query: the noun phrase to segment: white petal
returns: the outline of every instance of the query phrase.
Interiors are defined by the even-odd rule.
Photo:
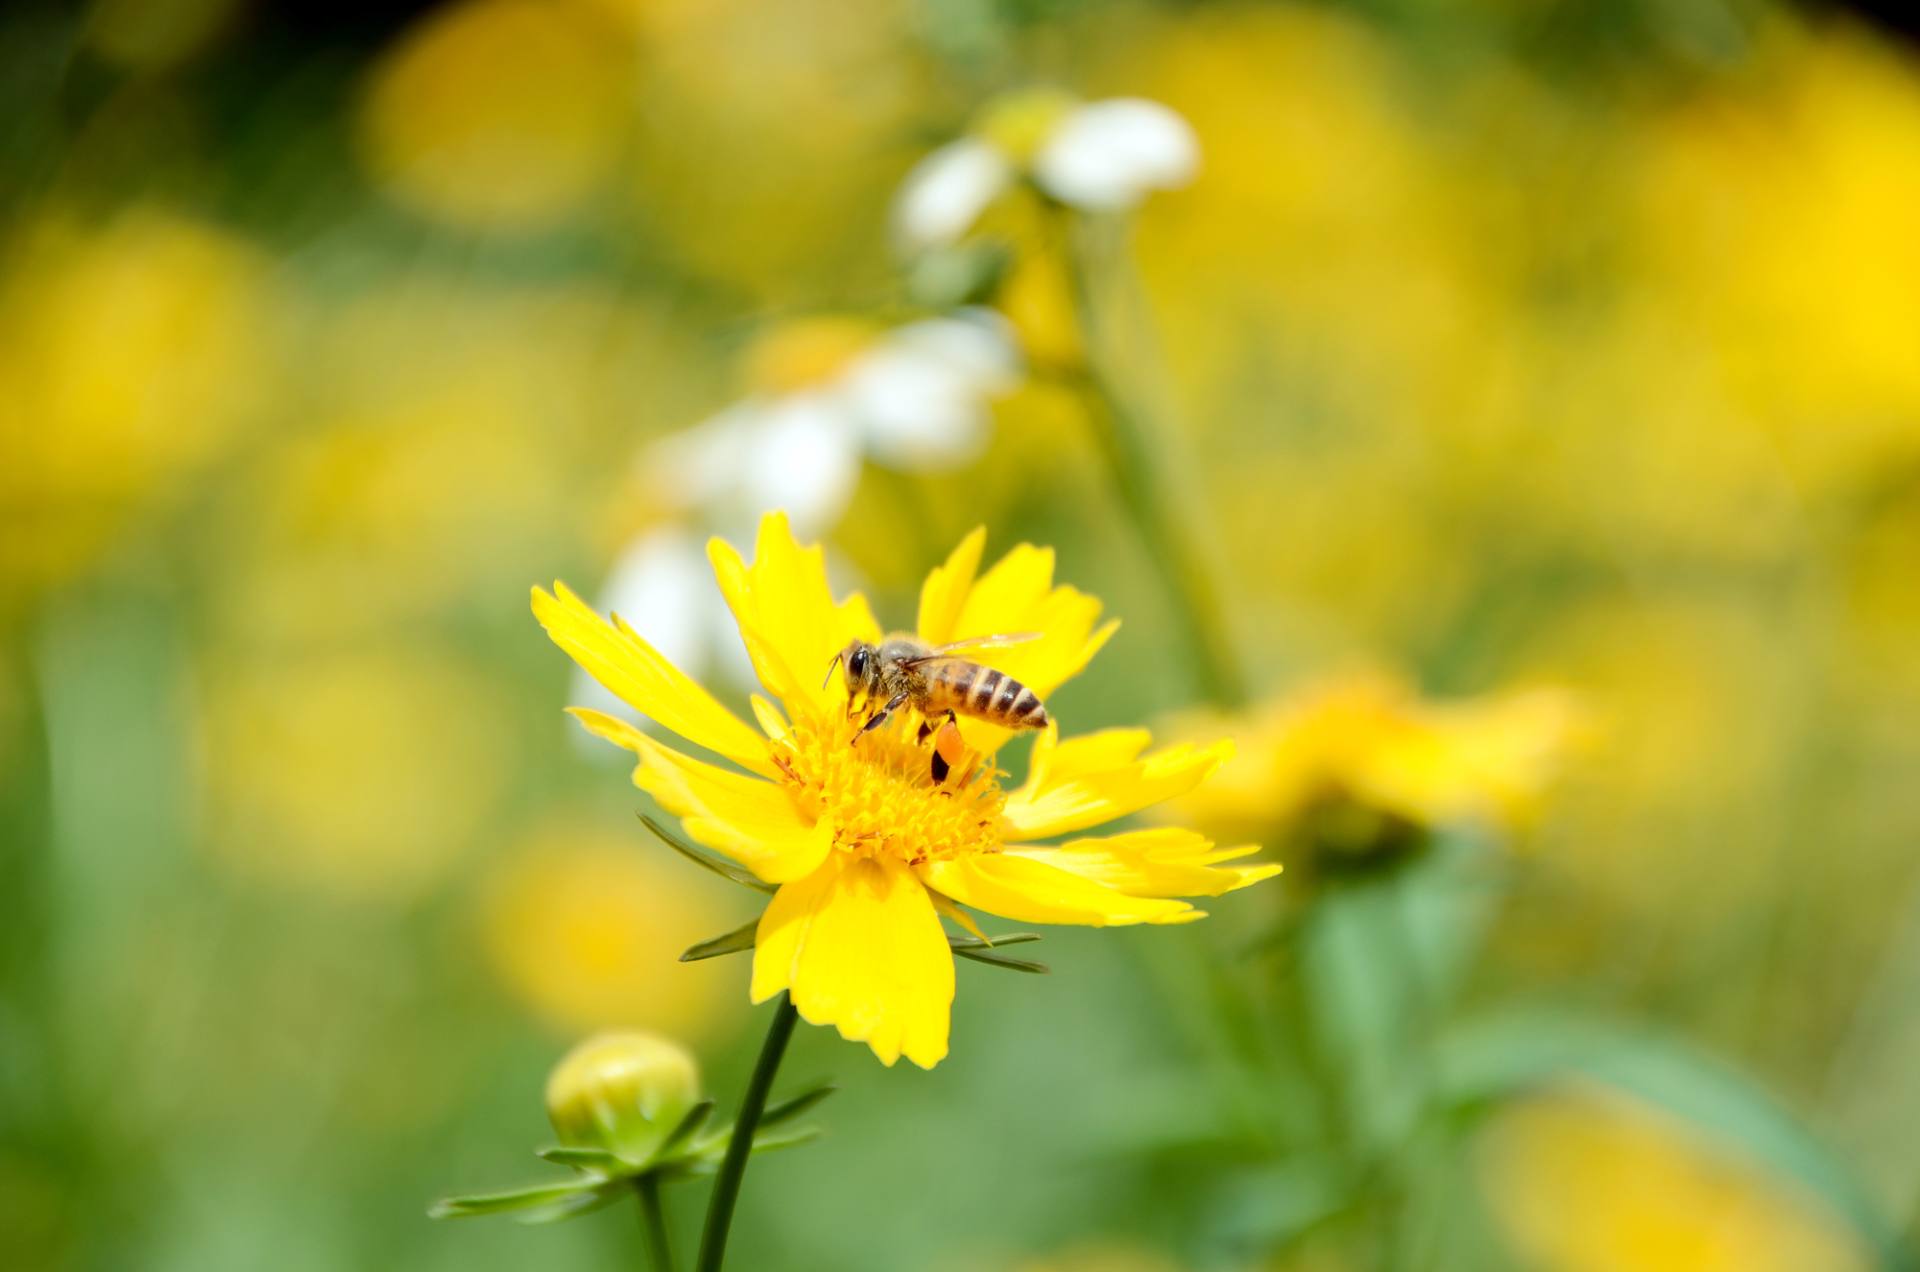
[[[1013,178],[1010,166],[999,150],[984,141],[968,138],[945,145],[923,158],[906,176],[897,195],[894,211],[895,234],[903,247],[919,250],[950,243],[961,237]]]
[[[847,375],[844,391],[867,447],[879,462],[901,469],[929,469],[959,465],[978,455],[985,439],[986,406],[982,389],[969,374],[946,359],[910,347],[888,346],[863,357]]]
[[[890,335],[885,344],[922,353],[948,364],[987,393],[1001,393],[1014,387],[1022,364],[1019,349],[1010,324],[995,311],[972,306],[943,317],[922,320],[902,326]]]
[[[1056,198],[1073,205],[1093,210],[1122,210],[1135,206],[1150,190],[1175,188],[1191,182],[1199,167],[1199,147],[1193,131],[1182,117],[1163,105],[1134,97],[1091,103],[1068,114],[1034,159],[1035,179]]]
[[[860,462],[859,441],[850,409],[837,393],[792,394],[765,404],[756,428],[744,439],[735,458],[744,482],[742,492],[751,514],[780,508],[787,512],[796,535],[804,538],[833,527],[858,481]]]
[[[710,504],[724,499],[739,489],[741,478],[739,458],[749,439],[763,424],[763,405],[751,399],[727,407],[702,423],[666,437],[645,448],[638,461],[651,487],[665,492],[682,505]]]

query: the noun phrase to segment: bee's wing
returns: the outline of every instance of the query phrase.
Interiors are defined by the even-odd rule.
[[[971,653],[975,651],[1002,648],[1041,639],[1041,633],[1032,632],[990,634],[969,638],[933,647],[905,661],[909,666]]]

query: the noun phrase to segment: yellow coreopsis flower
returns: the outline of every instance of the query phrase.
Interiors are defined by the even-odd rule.
[[[553,640],[607,688],[672,733],[730,762],[729,767],[695,758],[609,715],[572,708],[585,727],[639,756],[634,782],[680,819],[688,836],[778,887],[757,926],[750,995],[758,1003],[787,991],[801,1017],[867,1044],[889,1066],[902,1055],[927,1068],[946,1055],[956,972],[941,915],[972,927],[961,905],[1027,922],[1094,925],[1185,922],[1203,915],[1180,896],[1217,895],[1273,875],[1277,865],[1224,864],[1255,852],[1252,846],[1220,849],[1191,829],[1159,828],[1046,844],[1190,791],[1229,756],[1231,744],[1181,745],[1148,754],[1146,730],[1114,729],[1062,741],[1053,722],[1036,741],[1025,784],[1003,791],[991,758],[1007,732],[968,719],[960,727],[973,756],[936,782],[929,749],[910,710],[852,743],[864,723],[839,676],[820,677],[850,640],[879,641],[882,632],[863,596],[832,599],[821,548],[797,544],[782,513],[763,518],[751,564],[723,540],[710,543],[710,559],[768,698],[754,696],[754,730],[661,656],[617,617],[608,623],[563,586],[533,592],[533,609]],[[925,580],[915,635],[931,645],[997,632],[1035,632],[1039,638],[984,657],[1043,696],[1079,671],[1111,635],[1096,599],[1053,582],[1053,552],[1022,544],[981,574],[984,531],[976,530]]]
[[[1426,701],[1399,679],[1378,670],[1364,669],[1337,676],[1256,708],[1237,723],[1243,746],[1208,789],[1179,800],[1164,810],[1219,833],[1268,835],[1286,831],[1327,810],[1352,814],[1316,822],[1318,832],[1356,841],[1322,846],[1365,852],[1375,818],[1388,818],[1424,831],[1463,823],[1515,830],[1533,819],[1569,748],[1584,728],[1581,711],[1570,694],[1544,689],[1447,702]],[[1226,726],[1223,719],[1198,718],[1188,727],[1202,731]]]

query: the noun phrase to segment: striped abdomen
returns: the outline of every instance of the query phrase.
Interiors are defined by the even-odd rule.
[[[951,710],[1011,729],[1042,728],[1048,723],[1047,713],[1039,698],[1032,690],[999,670],[965,660],[942,661],[928,670],[928,716]]]

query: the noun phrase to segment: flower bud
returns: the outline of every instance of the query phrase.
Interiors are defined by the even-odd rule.
[[[683,1046],[657,1035],[631,1030],[601,1033],[577,1045],[553,1070],[546,1088],[548,1116],[563,1146],[605,1148],[631,1163],[647,1162],[700,1099],[700,1079],[696,1061]]]

